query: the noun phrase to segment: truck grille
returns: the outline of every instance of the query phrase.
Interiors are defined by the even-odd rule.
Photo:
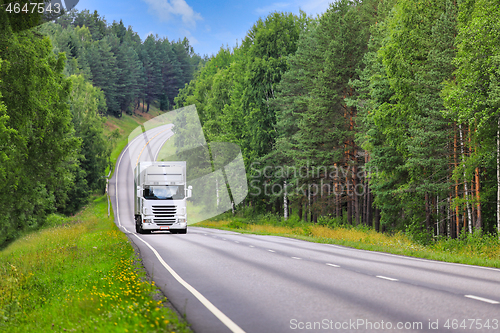
[[[154,222],[159,225],[171,225],[175,222],[176,206],[152,206],[152,208],[154,216]]]

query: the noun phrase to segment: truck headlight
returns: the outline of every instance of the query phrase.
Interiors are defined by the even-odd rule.
[[[148,218],[149,219],[144,219],[143,222],[146,223],[152,223],[152,219]]]
[[[186,223],[186,218],[179,218],[178,221],[180,223]]]

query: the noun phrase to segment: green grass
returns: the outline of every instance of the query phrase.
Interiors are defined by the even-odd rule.
[[[107,197],[98,197],[79,214],[70,218],[58,217],[59,221],[63,220],[64,224],[30,234],[12,244],[0,253],[0,331],[13,332],[83,331],[112,332],[189,332],[186,323],[178,319],[177,315],[168,307],[164,306],[166,299],[160,296],[153,282],[148,282],[127,238],[116,226],[113,221],[113,216],[107,218]]]
[[[489,235],[465,235],[460,239],[448,239],[444,238],[424,245],[411,239],[408,235],[401,232],[390,234],[380,233],[366,227],[355,227],[339,225],[316,224],[300,222],[296,216],[287,221],[267,215],[254,218],[230,217],[227,213],[219,217],[198,223],[194,226],[222,229],[246,233],[269,235],[275,235],[300,239],[313,242],[335,244],[359,249],[389,253],[448,262],[500,268],[500,242],[496,237]]]

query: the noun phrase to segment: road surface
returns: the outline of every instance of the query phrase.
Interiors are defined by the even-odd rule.
[[[187,235],[163,233],[140,235],[135,233],[133,214],[133,166],[138,161],[155,159],[162,145],[172,136],[171,125],[164,125],[140,135],[127,146],[118,159],[115,173],[110,182],[110,190],[116,223],[139,248],[145,267],[156,283],[179,312],[185,315],[195,333],[250,332],[262,333],[297,332],[500,332],[500,270],[496,269],[439,262],[347,248],[333,245],[312,243],[283,237],[240,234],[233,232],[189,226]]]

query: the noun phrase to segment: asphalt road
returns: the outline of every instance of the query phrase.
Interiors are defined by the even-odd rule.
[[[110,191],[117,224],[139,248],[146,268],[156,283],[180,313],[185,314],[195,333],[252,332],[260,333],[287,332],[500,332],[500,270],[495,269],[439,262],[347,248],[333,245],[311,243],[282,237],[251,235],[189,226],[187,235],[160,233],[148,235],[136,235],[133,220],[133,167],[138,160],[153,160],[166,140],[173,135],[167,124],[149,131],[133,140],[118,159],[116,171],[110,182]]]

